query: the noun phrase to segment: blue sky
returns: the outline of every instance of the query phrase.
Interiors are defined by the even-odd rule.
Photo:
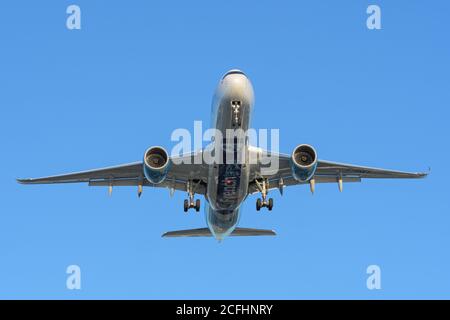
[[[1,139],[0,202],[0,298],[209,298],[357,298],[361,299],[398,298],[450,298],[450,231],[448,126],[450,99],[448,20],[450,5],[447,1],[214,1],[72,1],[4,1],[0,2],[0,135]],[[275,210],[255,213],[253,195],[244,205],[240,226],[276,229],[277,238],[230,238],[219,244],[212,239],[161,239],[164,231],[206,226],[203,214],[182,213],[183,192],[170,199],[168,190],[146,189],[139,200],[135,188],[115,188],[111,199],[106,189],[76,185],[24,186],[16,184],[15,178],[56,174],[140,160],[146,148],[156,144],[171,149],[170,133],[177,128],[192,128],[194,119],[209,122],[212,93],[222,73],[234,67],[242,68],[254,83],[256,102],[253,123],[255,128],[280,128],[281,151],[290,152],[298,143],[311,143],[323,159],[404,170],[419,171],[432,167],[432,174],[424,181],[371,181],[345,186],[341,195],[336,185],[318,185],[314,196],[303,186],[287,189],[283,197],[274,191]],[[82,8],[82,30],[66,30],[66,7],[74,2]],[[82,290],[66,290],[66,266],[74,264],[82,267]],[[382,31],[366,29],[367,5],[378,4],[382,11]],[[366,289],[366,267],[372,264],[381,266],[382,290]]]

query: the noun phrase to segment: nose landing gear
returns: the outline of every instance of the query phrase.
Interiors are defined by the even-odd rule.
[[[199,199],[198,199],[194,201],[195,190],[200,183],[200,181],[194,184],[192,181],[188,181],[186,186],[187,186],[188,197],[189,198],[184,200],[184,207],[183,205],[184,212],[187,212],[189,209],[194,208],[196,212],[199,212],[201,203]]]
[[[269,182],[265,179],[260,182],[257,180],[255,180],[257,188],[261,193],[262,199],[258,198],[256,202],[256,210],[259,211],[263,207],[267,207],[269,211],[271,211],[273,207],[273,198],[271,198],[267,199],[267,195],[269,187]]]
[[[236,127],[240,127],[241,125],[241,115],[240,111],[241,107],[241,101],[231,101],[232,112],[233,116],[233,126]]]

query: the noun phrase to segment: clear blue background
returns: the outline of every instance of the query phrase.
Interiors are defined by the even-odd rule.
[[[82,30],[69,32],[65,26],[69,1],[5,1],[0,1],[0,168],[0,298],[384,298],[450,298],[450,269],[449,150],[450,82],[449,1],[234,1],[75,1],[82,9]],[[163,231],[206,226],[203,214],[182,213],[183,192],[170,199],[166,189],[145,189],[142,199],[137,199],[136,188],[115,188],[110,199],[106,189],[75,185],[21,186],[14,178],[49,175],[141,160],[146,147],[157,144],[171,149],[170,134],[175,128],[192,128],[194,119],[209,123],[211,95],[223,72],[235,67],[242,68],[253,81],[256,97],[254,128],[280,128],[281,150],[288,153],[300,142],[314,145],[322,159],[413,171],[433,170],[427,180],[365,181],[360,184],[346,184],[341,195],[336,185],[318,185],[314,197],[302,186],[287,189],[283,197],[274,191],[275,210],[255,213],[253,195],[244,205],[240,226],[276,229],[277,238],[228,238],[222,243],[209,239],[161,239]],[[366,7],[373,2],[382,7],[382,31],[371,31],[366,28]],[[77,263],[82,269],[82,291],[66,290],[66,266]],[[372,292],[366,288],[366,268],[375,263],[382,269],[382,290]]]

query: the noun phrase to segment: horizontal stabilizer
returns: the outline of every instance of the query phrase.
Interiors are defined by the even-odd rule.
[[[162,237],[212,237],[211,231],[207,228],[199,228],[197,229],[193,229],[173,231],[167,232],[162,235]],[[246,228],[236,228],[229,236],[274,236],[277,234],[272,230],[258,229]]]
[[[261,229],[243,228],[236,228],[231,234],[230,236],[274,236],[277,234],[272,230]]]

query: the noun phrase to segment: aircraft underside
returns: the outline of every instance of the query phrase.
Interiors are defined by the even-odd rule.
[[[322,160],[318,158],[316,150],[310,145],[300,144],[289,154],[277,153],[250,145],[248,137],[237,134],[249,131],[254,99],[253,88],[249,79],[242,71],[234,69],[226,73],[221,79],[214,95],[212,106],[212,127],[216,129],[214,156],[214,161],[207,161],[207,149],[180,155],[169,155],[165,149],[159,146],[148,148],[142,161],[111,167],[46,177],[29,179],[18,179],[19,183],[28,184],[77,183],[84,182],[91,186],[101,186],[108,187],[110,195],[115,186],[136,186],[139,198],[145,187],[169,188],[170,192],[178,191],[187,192],[187,198],[183,204],[183,209],[186,213],[191,209],[199,211],[201,204],[196,195],[204,196],[207,201],[205,205],[207,228],[175,231],[164,233],[163,237],[214,237],[220,240],[228,236],[258,236],[275,235],[274,231],[238,227],[241,205],[250,194],[258,193],[262,196],[256,200],[256,211],[263,209],[273,210],[273,199],[268,197],[269,191],[278,189],[282,195],[284,188],[296,185],[308,185],[313,194],[318,183],[336,183],[342,192],[344,183],[359,182],[363,179],[401,178],[406,179],[426,177],[427,173],[413,173],[375,168]]]

